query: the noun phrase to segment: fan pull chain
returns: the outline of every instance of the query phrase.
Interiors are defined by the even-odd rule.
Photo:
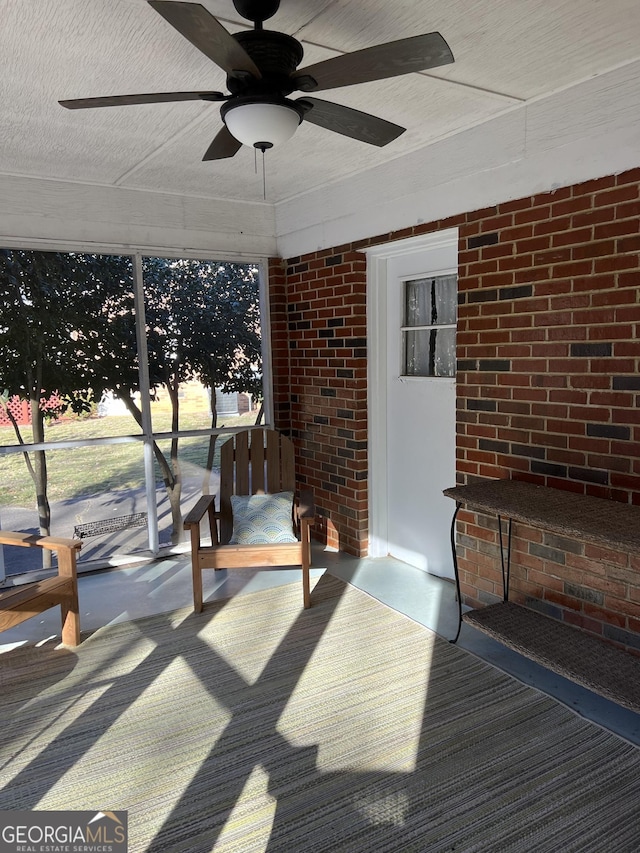
[[[272,143],[266,142],[259,142],[254,144],[254,150],[260,149],[262,153],[262,167],[263,189],[263,197],[266,201],[266,168],[265,151],[273,147]]]

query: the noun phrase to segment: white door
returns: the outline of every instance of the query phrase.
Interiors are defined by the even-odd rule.
[[[453,230],[372,249],[368,253],[370,370],[369,383],[370,443],[370,555],[375,556],[389,555],[434,574],[453,578],[450,544],[450,526],[454,505],[442,495],[443,489],[455,484],[455,336],[457,297],[457,230]]]

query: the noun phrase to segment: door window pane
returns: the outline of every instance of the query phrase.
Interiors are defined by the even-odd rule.
[[[429,376],[450,377],[455,375],[455,328],[433,329],[405,332],[405,355],[406,375],[413,376]]]
[[[405,285],[405,316],[404,325],[409,327],[431,325],[455,324],[457,319],[457,276],[451,275],[407,281]]]
[[[404,287],[404,323],[402,329],[403,353],[402,376],[450,377],[455,375],[456,353],[457,289],[457,278],[454,274],[406,281]]]

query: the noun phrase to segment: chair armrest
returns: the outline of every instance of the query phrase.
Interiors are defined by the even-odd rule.
[[[213,508],[215,504],[215,495],[203,495],[186,516],[183,523],[184,529],[188,529],[195,525],[199,525],[205,514],[213,510],[216,517],[220,515]]]
[[[44,536],[13,531],[1,530],[0,535],[0,545],[6,545],[31,548],[36,547],[56,552],[58,563],[57,574],[75,579],[77,575],[77,554],[82,546],[82,540],[58,537]]]
[[[312,490],[303,490],[296,495],[295,504],[297,520],[305,519],[313,519],[315,516],[315,506],[313,494]]]
[[[200,523],[205,514],[207,515],[211,540],[212,544],[218,545],[218,526],[217,522],[220,517],[220,513],[215,511],[215,495],[203,495],[184,519],[183,526],[185,530],[189,530],[190,534],[192,550],[198,551],[200,547]]]
[[[54,551],[71,549],[79,551],[82,546],[82,542],[77,539],[62,538],[2,530],[0,533],[0,544],[22,547],[38,547]]]

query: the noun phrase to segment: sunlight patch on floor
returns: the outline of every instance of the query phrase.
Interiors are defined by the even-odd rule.
[[[262,765],[257,765],[252,770],[213,848],[211,853],[239,853],[240,849],[249,850],[253,853],[264,853],[268,850],[269,841],[278,802],[268,792],[269,777]]]
[[[420,742],[423,716],[429,684],[435,634],[425,633],[418,646],[414,640],[411,657],[406,654],[407,636],[414,631],[412,622],[399,623],[393,610],[376,610],[376,621],[370,625],[355,624],[343,611],[349,605],[339,602],[295,687],[278,723],[278,730],[295,747],[316,747],[318,752],[316,767],[320,773],[388,771],[411,773],[415,768]],[[309,694],[319,696],[312,716],[305,709]],[[348,680],[341,677],[343,667],[348,667]],[[344,647],[344,655],[335,654]]]
[[[242,595],[226,601],[213,617],[217,629],[212,632],[204,630],[208,622],[203,622],[203,630],[199,635],[200,639],[207,644],[232,668],[240,675],[247,685],[254,685],[260,678],[271,659],[287,636],[303,610],[302,599],[302,586],[300,582],[299,607],[288,607],[278,614],[278,619],[273,618],[272,613],[264,613],[257,607],[255,619],[247,620],[247,605]],[[194,618],[207,619],[206,604],[204,613]],[[225,636],[225,644],[218,643],[218,636]],[[318,578],[311,578],[311,589],[315,586]]]
[[[104,779],[114,779],[114,793],[120,801],[129,802],[132,812],[141,804],[158,800],[154,830],[179,802],[233,716],[202,684],[198,676],[176,659],[147,683],[147,676],[153,672],[153,662],[147,674],[145,660],[139,662],[138,671],[132,674],[125,671],[112,680],[106,680],[97,688],[92,689],[47,730],[47,743],[57,734],[62,737],[69,726],[83,732],[82,715],[92,719],[92,729],[81,759],[66,769],[37,805],[38,809],[47,809],[51,803],[59,803],[71,795],[76,809],[94,809],[103,802]],[[128,681],[133,678],[139,681],[136,697],[115,717],[102,717],[101,697],[116,685],[118,678]],[[193,713],[185,712],[177,730],[172,705],[177,682],[181,693],[192,698]],[[170,745],[173,755],[181,758],[167,769],[165,745]],[[166,793],[166,772],[172,773],[172,798],[168,801]],[[135,756],[127,753],[125,748],[134,733],[136,742]],[[144,835],[145,827],[139,827],[140,834]]]
[[[407,815],[411,806],[411,801],[407,791],[399,791],[378,796],[373,793],[368,792],[353,799],[354,808],[373,825],[392,825],[400,828],[405,824]]]

